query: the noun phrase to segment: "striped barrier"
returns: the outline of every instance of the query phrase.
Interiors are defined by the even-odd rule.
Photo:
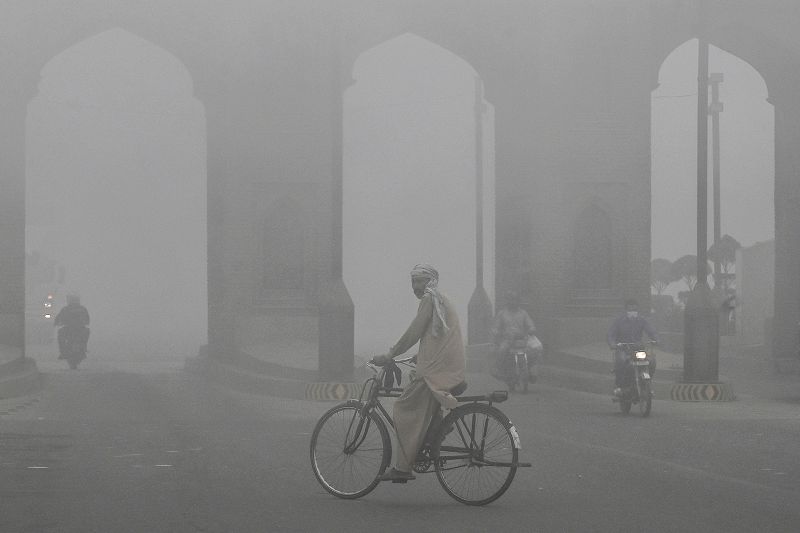
[[[13,405],[4,408],[0,407],[0,416],[9,415],[16,413],[34,405],[40,401],[41,397],[34,397],[23,402],[15,403]]]
[[[317,383],[306,383],[305,398],[309,400],[326,401],[331,401],[344,400],[352,398],[358,398],[361,391],[362,384],[350,383],[321,382]]]
[[[731,385],[727,383],[677,383],[672,386],[670,395],[672,400],[691,402],[723,402],[732,401],[736,399]]]

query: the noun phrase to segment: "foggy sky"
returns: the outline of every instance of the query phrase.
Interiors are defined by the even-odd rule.
[[[415,314],[418,301],[411,292],[409,272],[415,263],[430,262],[440,271],[440,287],[455,303],[462,327],[466,331],[467,305],[475,287],[475,81],[476,73],[471,66],[451,52],[408,33],[364,53],[354,65],[355,84],[345,93],[344,172],[344,278],[355,304],[356,353],[363,356],[385,352],[397,340]],[[494,283],[494,229],[493,116],[490,104],[484,115],[485,286],[492,298]]]
[[[710,50],[709,72],[722,72],[726,78],[720,86],[720,98],[725,108],[720,116],[721,192],[722,234],[730,234],[744,246],[774,238],[774,108],[767,100],[767,88],[763,79],[753,67],[736,57],[712,46]],[[660,85],[652,94],[652,256],[674,260],[683,255],[696,253],[697,60],[697,40],[693,39],[676,49],[663,63],[659,76]],[[712,156],[709,149],[709,224],[709,244],[713,242]]]
[[[196,345],[204,343],[206,326],[205,213],[205,122],[202,104],[193,97],[191,76],[174,56],[124,30],[116,28],[82,42],[54,57],[43,70],[39,94],[29,105],[27,141],[28,175],[28,251],[37,250],[67,265],[67,291],[79,291],[93,315],[97,331],[118,334],[149,330],[155,337],[197,339]],[[465,329],[466,307],[475,285],[474,106],[475,70],[461,58],[421,38],[406,34],[363,53],[353,68],[354,85],[345,93],[344,142],[344,277],[356,305],[357,353],[384,351],[398,337],[417,305],[409,289],[408,270],[417,262],[431,262],[440,268],[443,290],[455,299]],[[711,48],[711,72],[724,72],[722,130],[723,229],[745,245],[773,238],[773,117],[764,81],[752,67],[725,52]],[[696,41],[689,41],[667,58],[660,71],[660,86],[652,93],[652,256],[672,259],[695,252]],[[485,114],[486,238],[485,284],[493,299],[494,264],[493,161],[493,111],[490,104]]]
[[[66,266],[66,283],[56,302],[58,307],[64,305],[65,293],[77,292],[92,315],[93,339],[114,338],[148,344],[146,351],[192,355],[206,340],[207,306],[206,292],[205,179],[205,119],[202,105],[193,97],[191,77],[181,63],[165,51],[125,31],[116,28],[89,39],[55,56],[43,69],[38,95],[29,103],[27,129],[27,250],[36,251]]]

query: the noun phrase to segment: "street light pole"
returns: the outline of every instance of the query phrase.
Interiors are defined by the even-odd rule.
[[[329,87],[331,168],[329,205],[332,217],[330,263],[319,290],[318,304],[318,381],[351,381],[353,377],[354,353],[354,305],[343,279],[343,164],[342,160],[343,130],[342,38],[340,6],[332,3],[331,45],[329,62],[330,74]]]
[[[719,342],[719,311],[707,282],[708,273],[707,269],[708,167],[708,59],[709,45],[705,35],[704,4],[701,3],[698,21],[698,89],[697,112],[697,283],[688,298],[684,314],[684,369],[683,380],[688,383],[718,384]]]
[[[721,201],[720,164],[720,133],[719,116],[723,109],[723,105],[719,100],[719,85],[724,79],[723,73],[712,73],[709,78],[712,91],[712,99],[711,104],[708,109],[712,119],[712,154],[714,221],[714,245],[718,247],[721,237]],[[722,288],[721,269],[721,265],[718,255],[714,262],[714,284],[715,290]]]
[[[709,46],[708,41],[701,35],[698,41],[698,90],[697,113],[697,285],[707,284],[707,238],[708,230],[707,226],[708,186],[707,180],[708,160],[708,68]]]

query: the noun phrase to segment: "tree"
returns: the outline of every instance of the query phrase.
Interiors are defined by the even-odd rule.
[[[731,267],[735,264],[736,256],[736,251],[741,248],[741,244],[735,239],[726,233],[719,241],[711,246],[708,250],[708,256],[709,260],[715,263],[719,262],[723,274],[727,274],[731,272]]]
[[[676,280],[683,280],[689,290],[689,291],[693,290],[697,282],[697,256],[693,255],[684,255],[672,263],[671,272]],[[706,277],[710,270],[707,266]]]
[[[651,286],[657,295],[661,295],[668,285],[680,279],[673,274],[672,268],[672,264],[669,260],[661,258],[656,258],[651,261],[650,276]]]

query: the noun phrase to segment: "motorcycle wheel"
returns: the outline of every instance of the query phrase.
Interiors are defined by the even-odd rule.
[[[620,400],[619,402],[620,410],[623,414],[628,415],[631,409],[632,403],[629,397],[627,397],[623,396]]]
[[[640,413],[642,417],[646,417],[650,415],[652,403],[651,385],[649,380],[642,380],[640,387],[640,396],[639,407]]]
[[[529,386],[528,371],[526,357],[516,357],[516,368],[517,380],[521,387],[523,393],[527,393]]]

